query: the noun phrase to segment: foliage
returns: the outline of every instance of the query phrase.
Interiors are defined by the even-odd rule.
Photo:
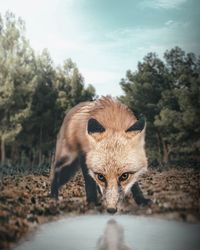
[[[136,115],[143,114],[147,120],[147,147],[150,160],[157,159],[163,163],[167,163],[171,160],[184,158],[199,161],[200,135],[200,111],[199,107],[200,99],[200,60],[192,53],[186,54],[180,47],[176,47],[164,53],[164,62],[153,53],[149,53],[142,62],[138,62],[138,70],[134,72],[128,71],[125,78],[120,83],[125,95],[119,98],[131,108]]]
[[[48,50],[44,49],[41,54],[35,54],[25,36],[25,24],[20,18],[16,18],[12,13],[7,12],[3,18],[0,14],[0,141],[1,145],[0,154],[1,163],[9,166],[22,164],[31,168],[39,164],[45,166],[49,165],[57,134],[65,114],[75,105],[81,101],[92,100],[95,96],[95,90],[92,85],[84,86],[84,79],[75,63],[70,59],[65,60],[62,66],[55,67]],[[128,70],[124,79],[120,83],[124,93],[119,99],[131,108],[137,117],[142,114],[147,118],[147,148],[150,161],[159,162],[164,164],[177,159],[182,160],[190,160],[199,162],[200,134],[200,58],[192,53],[186,53],[179,46],[170,50],[166,51],[162,60],[154,53],[150,53],[145,56],[143,61],[138,63],[138,69],[134,72]]]
[[[41,54],[36,55],[25,37],[25,26],[22,20],[17,18],[11,13],[7,12],[4,17],[0,16],[0,118],[0,138],[1,144],[0,157],[2,165],[11,161],[15,164],[28,164],[35,165],[50,162],[52,152],[55,145],[56,136],[66,111],[81,101],[92,100],[95,95],[95,89],[90,85],[86,88],[84,85],[84,80],[75,63],[70,59],[66,60],[62,67],[55,67],[49,54],[46,48]]]
[[[0,86],[0,115],[1,119],[0,123],[1,153],[2,162],[5,162],[5,143],[14,141],[16,136],[22,129],[21,125],[22,121],[26,118],[30,110],[30,104],[35,82],[35,77],[32,68],[34,65],[34,54],[27,41],[24,36],[24,22],[20,19],[17,20],[12,13],[7,12],[4,19],[0,15]]]

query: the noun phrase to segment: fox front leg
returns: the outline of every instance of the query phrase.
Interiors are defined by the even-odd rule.
[[[85,183],[85,189],[86,193],[87,201],[89,204],[93,204],[92,203],[96,205],[98,204],[97,197],[97,186],[95,182],[90,175],[89,175],[87,166],[85,160],[85,156],[82,154],[80,154],[79,159],[80,159],[80,163],[84,179]]]
[[[75,174],[79,167],[79,160],[77,157],[71,164],[65,165],[64,163],[65,159],[63,158],[60,159],[60,160],[55,163],[53,177],[51,181],[51,196],[56,199],[58,199],[59,189],[62,186],[67,183],[70,179]]]
[[[132,187],[131,190],[132,194],[134,199],[137,204],[137,205],[142,206],[147,206],[151,204],[153,202],[149,199],[146,199],[144,196],[142,191],[139,186],[138,182],[135,182]]]

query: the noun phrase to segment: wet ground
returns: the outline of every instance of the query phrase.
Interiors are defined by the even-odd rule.
[[[16,176],[4,177],[0,184],[0,249],[11,247],[30,231],[35,229],[40,224],[57,219],[66,215],[95,214],[100,214],[104,213],[104,208],[100,205],[97,207],[90,207],[86,204],[84,186],[81,174],[79,173],[65,186],[61,189],[59,201],[57,202],[53,200],[49,197],[49,180],[48,176],[38,176],[34,175],[24,176]],[[191,170],[178,171],[178,170],[163,171],[165,172],[150,171],[141,178],[140,183],[142,189],[146,197],[151,198],[153,202],[148,208],[141,208],[136,205],[131,197],[128,197],[126,201],[122,204],[120,214],[138,215],[142,215],[179,221],[183,221],[193,223],[200,223],[200,172]]]

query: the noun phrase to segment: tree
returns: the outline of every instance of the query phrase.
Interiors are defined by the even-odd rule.
[[[138,63],[138,70],[135,72],[127,71],[126,79],[122,79],[121,86],[125,93],[120,99],[128,105],[136,115],[143,113],[147,119],[147,147],[150,159],[156,158],[160,158],[163,164],[169,163],[170,158],[175,159],[180,158],[183,154],[189,156],[194,159],[199,160],[200,130],[199,112],[200,94],[199,61],[193,53],[186,53],[177,46],[171,50],[166,52],[164,55],[165,62],[162,62],[154,53],[149,53],[144,59],[143,63]]]
[[[62,69],[61,67],[57,68],[56,77],[56,88],[58,92],[57,104],[62,114],[63,115],[59,118],[62,120],[65,113],[71,109],[73,107],[80,102],[91,100],[95,97],[95,91],[94,86],[90,85],[89,84],[87,88],[85,88],[84,83],[84,79],[80,73],[76,65],[71,59],[67,59],[64,63]]]
[[[199,106],[200,102],[200,70],[198,61],[195,55],[191,53],[186,54],[184,51],[177,47],[170,51],[166,51],[164,57],[166,60],[166,66],[168,70],[169,78],[169,84],[170,88],[165,90],[162,94],[162,97],[159,103],[161,109],[160,114],[156,117],[155,124],[162,132],[163,136],[168,144],[168,153],[172,155],[189,159],[193,159],[197,160],[197,156],[199,155],[200,135],[200,121],[198,118],[200,114]]]
[[[93,99],[95,95],[95,89],[90,85],[86,88],[84,85],[84,79],[80,73],[75,63],[70,59],[65,61],[63,67],[55,67],[51,58],[47,50],[44,51],[36,57],[25,36],[25,26],[23,20],[15,18],[14,14],[7,12],[4,18],[0,16],[0,118],[0,138],[1,146],[0,155],[1,163],[4,164],[6,158],[10,158],[15,165],[21,163],[22,156],[27,159],[27,162],[35,165],[44,163],[46,161],[53,150],[57,134],[64,116],[67,111],[79,102]]]
[[[53,145],[54,141],[53,138],[55,137],[57,121],[57,107],[56,103],[57,97],[57,91],[54,86],[55,76],[56,73],[53,67],[53,63],[47,50],[44,50],[41,55],[37,57],[36,64],[36,80],[37,84],[35,90],[33,94],[29,115],[22,125],[23,129],[19,137],[22,145],[26,148],[29,153],[29,157],[33,159],[33,162],[39,164],[43,163],[44,158],[43,156],[45,153],[47,157]]]
[[[30,104],[35,82],[35,78],[33,69],[34,67],[34,55],[33,51],[30,47],[28,41],[25,39],[24,34],[25,29],[23,21],[20,19],[16,19],[12,13],[6,12],[4,20],[0,15],[0,86],[0,115],[1,119],[0,121],[1,159],[1,163],[4,163],[6,157],[5,152],[5,146],[9,141],[13,141],[15,137],[21,130],[21,123],[26,118],[29,113],[30,108]]]
[[[22,125],[22,130],[20,134],[17,138],[21,146],[26,152],[26,157],[31,160],[32,165],[43,164],[44,162],[48,162],[54,149],[57,134],[63,120],[65,113],[75,105],[81,101],[85,101],[92,98],[94,93],[89,90],[84,88],[83,79],[76,66],[71,60],[67,60],[64,64],[63,68],[59,67],[54,69],[53,63],[47,50],[44,50],[42,54],[36,59],[36,72],[35,70],[37,84],[32,98],[31,107],[29,115]],[[84,94],[88,92],[88,95]]]
[[[158,158],[160,153],[164,159],[165,144],[160,132],[154,124],[156,115],[158,115],[160,111],[160,107],[157,105],[160,99],[163,91],[168,85],[166,70],[164,63],[157,57],[155,53],[149,53],[144,59],[143,63],[138,62],[138,71],[132,73],[129,69],[126,75],[126,79],[122,79],[121,84],[120,82],[122,88],[125,93],[125,96],[121,96],[121,101],[128,105],[133,112],[137,117],[142,114],[146,117],[147,123],[147,147],[150,158]],[[154,156],[151,155],[154,154]]]

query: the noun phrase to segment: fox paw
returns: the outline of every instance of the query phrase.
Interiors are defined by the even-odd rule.
[[[151,199],[147,199],[145,198],[141,200],[138,204],[138,205],[142,207],[146,207],[152,204],[152,200]]]

